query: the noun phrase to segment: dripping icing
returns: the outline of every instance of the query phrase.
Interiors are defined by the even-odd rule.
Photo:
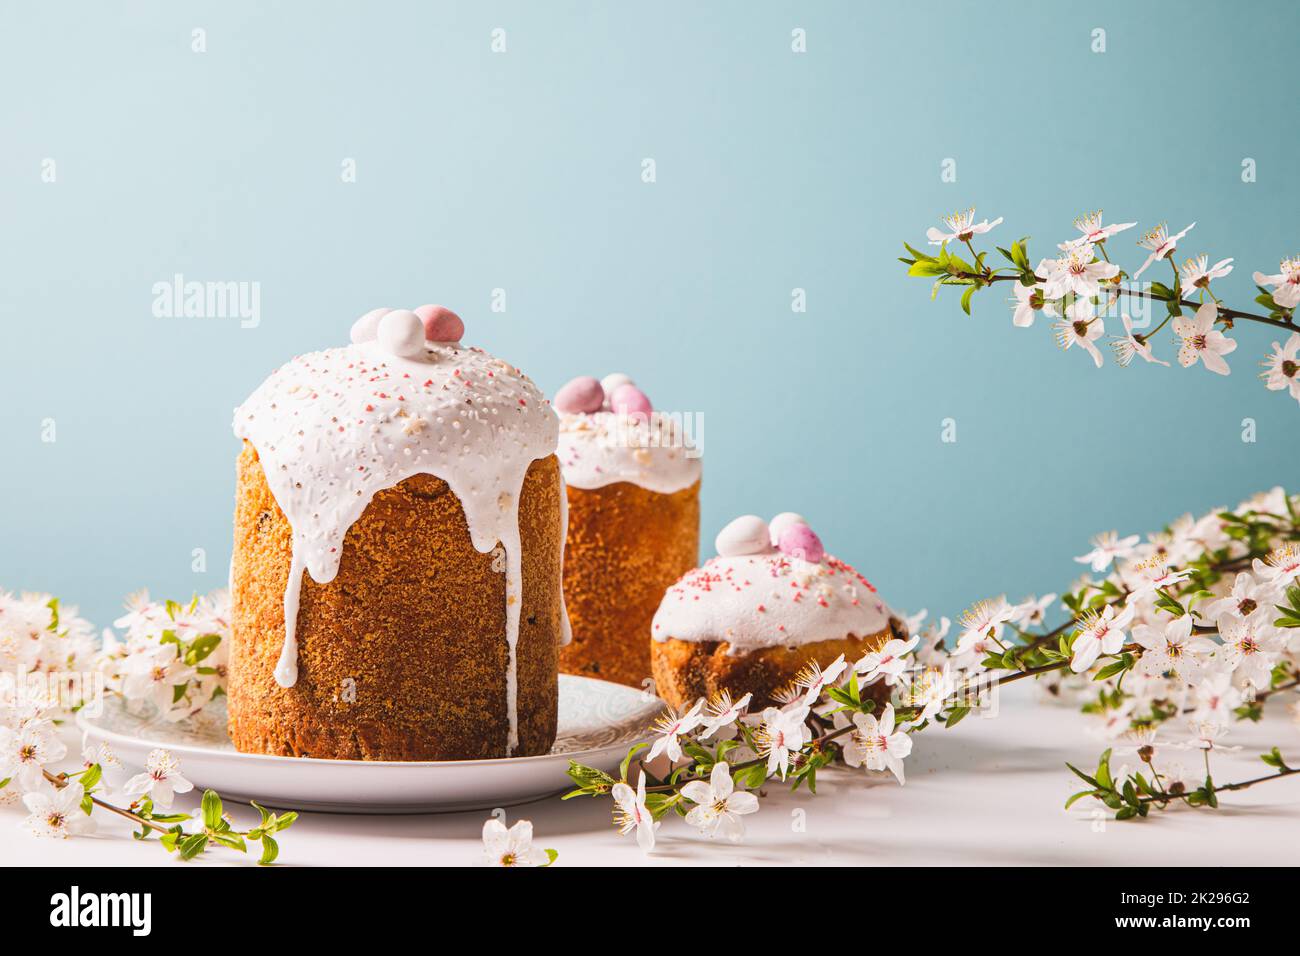
[[[303,572],[323,585],[337,576],[345,534],[377,493],[419,473],[444,480],[462,504],[473,547],[485,554],[500,544],[506,552],[506,577],[508,754],[518,743],[516,651],[522,598],[521,552],[518,510],[524,480],[531,462],[550,456],[556,447],[558,420],[538,389],[519,370],[485,352],[453,343],[426,343],[421,355],[402,357],[387,353],[374,340],[296,357],[271,375],[235,413],[234,432],[257,450],[270,491],[292,527],[292,560],[284,596],[285,637],[274,675],[280,686],[293,686],[297,678],[297,617]],[[567,611],[562,620],[561,639],[569,634]]]

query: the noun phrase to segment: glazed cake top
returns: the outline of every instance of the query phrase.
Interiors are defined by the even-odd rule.
[[[716,544],[719,555],[688,573],[668,589],[652,622],[652,636],[656,641],[728,642],[730,654],[745,654],[762,648],[800,645],[855,636],[862,639],[888,627],[891,611],[870,583],[851,566],[824,552],[820,541],[800,516],[787,512],[768,522],[751,515],[736,519],[719,533]]]
[[[688,435],[687,418],[654,411],[649,400],[626,375],[616,372],[599,381],[590,377],[575,378],[556,393],[555,405],[560,414],[558,455],[567,485],[589,490],[620,482],[627,482],[657,493],[670,494],[690,487],[701,479],[700,431]]]
[[[234,432],[256,447],[273,495],[304,548],[304,566],[319,583],[330,581],[337,572],[344,536],[376,493],[416,474],[431,474],[445,481],[462,502],[475,548],[485,552],[493,548],[513,521],[523,477],[531,463],[556,451],[558,419],[540,390],[518,369],[480,349],[453,342],[421,342],[416,349],[397,355],[376,339],[297,356],[276,371],[235,411]]]

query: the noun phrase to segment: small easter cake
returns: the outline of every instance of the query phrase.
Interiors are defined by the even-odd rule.
[[[641,687],[651,677],[648,635],[651,621],[666,588],[697,563],[699,550],[699,495],[702,467],[698,437],[687,436],[687,419],[654,411],[647,396],[625,375],[615,373],[598,380],[588,376],[572,380],[557,392],[553,404],[561,415],[558,454],[566,485],[569,511],[564,571],[565,596],[572,623],[573,641],[559,652],[562,672],[596,677]]]
[[[460,345],[464,325],[455,314],[437,305],[412,310],[379,309],[356,320],[349,345],[299,356],[275,371],[234,414],[234,430],[244,445],[238,458],[234,548],[231,571],[233,635],[229,677],[229,735],[238,750],[249,753],[392,761],[472,759],[548,753],[554,739],[557,716],[557,649],[568,633],[561,585],[565,503],[556,450],[559,421],[545,397],[521,371],[479,349]]]
[[[660,698],[679,709],[702,697],[710,698],[724,690],[734,696],[753,692],[756,704],[772,703],[810,662],[826,668],[842,653],[851,662],[907,631],[868,581],[851,566],[825,553],[820,539],[799,514],[783,513],[768,522],[750,514],[736,519],[720,531],[714,544],[719,554],[669,587],[651,624],[653,673]]]

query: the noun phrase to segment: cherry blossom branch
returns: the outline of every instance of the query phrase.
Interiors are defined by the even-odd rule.
[[[88,800],[95,806],[115,814],[143,827],[162,833],[170,832],[168,828],[128,810],[109,803],[91,794],[85,794],[83,801]],[[66,773],[54,774],[42,768],[42,773],[45,779],[62,791],[72,780],[70,775]]]
[[[1226,306],[1216,302],[1219,321],[1228,320],[1227,328],[1231,328],[1231,323],[1240,319],[1281,328],[1290,331],[1300,331],[1300,325],[1288,318],[1278,318],[1240,311]],[[951,276],[956,279],[972,281],[988,286],[1001,282],[1024,282],[1021,274],[990,271],[982,274],[973,274],[958,271]],[[1140,289],[1125,288],[1113,290],[1114,300],[1127,296],[1169,304],[1176,301],[1170,297]],[[1203,304],[1180,298],[1175,304],[1195,311]],[[1040,282],[1046,281],[1044,277],[1039,277],[1035,273],[1034,278]]]
[[[1031,266],[1025,238],[997,251],[1009,264],[994,268],[986,261],[990,253],[977,250],[973,238],[988,232],[1003,220],[974,222],[974,208],[944,219],[946,229],[930,228],[926,238],[939,250],[933,255],[903,243],[909,255],[900,258],[912,276],[934,279],[933,298],[943,286],[963,286],[960,305],[969,316],[973,294],[1001,282],[1015,285],[1013,325],[1030,328],[1039,312],[1051,317],[1058,342],[1066,350],[1078,345],[1100,367],[1104,362],[1095,342],[1105,334],[1104,319],[1123,298],[1163,303],[1168,314],[1153,330],[1138,331],[1129,315],[1121,313],[1124,335],[1113,335],[1111,344],[1121,367],[1140,356],[1146,363],[1171,364],[1153,354],[1151,341],[1170,321],[1181,343],[1177,359],[1184,368],[1200,363],[1215,374],[1231,374],[1226,358],[1239,344],[1226,335],[1239,322],[1263,325],[1291,333],[1285,344],[1275,343],[1263,362],[1262,376],[1269,391],[1286,390],[1300,402],[1300,327],[1294,310],[1300,305],[1300,257],[1283,260],[1279,275],[1254,274],[1258,303],[1268,311],[1264,314],[1226,306],[1214,293],[1211,284],[1234,271],[1231,257],[1211,264],[1205,255],[1189,258],[1179,270],[1172,259],[1178,243],[1195,225],[1171,236],[1163,224],[1142,237],[1138,244],[1150,253],[1131,278],[1135,279],[1160,260],[1167,260],[1173,273],[1172,286],[1152,281],[1146,289],[1123,283],[1131,276],[1107,254],[1107,240],[1136,223],[1103,225],[1100,211],[1075,221],[1081,235],[1059,244],[1060,255]]]

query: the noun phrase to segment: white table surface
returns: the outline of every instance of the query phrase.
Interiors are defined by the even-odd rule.
[[[507,810],[508,820],[531,819],[539,845],[559,850],[557,865],[1060,865],[1294,865],[1300,862],[1300,779],[1293,778],[1222,796],[1218,811],[1178,808],[1142,821],[1115,822],[1091,800],[1064,811],[1064,799],[1082,787],[1063,765],[1068,760],[1090,771],[1105,744],[1086,733],[1084,718],[1061,704],[1043,703],[1036,688],[1019,684],[1004,690],[996,718],[972,715],[952,730],[932,726],[917,736],[903,788],[889,777],[839,769],[822,773],[817,796],[771,786],[757,814],[746,817],[747,835],[740,845],[709,841],[674,816],[664,821],[655,851],[648,856],[610,826],[609,800],[551,798]],[[374,816],[305,813],[281,838],[281,863],[288,865],[458,865],[478,863],[481,853],[480,834],[486,811],[442,815]],[[99,833],[62,841],[35,838],[21,827],[22,807],[0,807],[0,861],[18,865],[251,865],[255,860],[217,848],[195,864],[180,864],[157,844],[132,840],[127,822],[98,811]],[[1288,720],[1282,706],[1269,706],[1270,716],[1258,725],[1237,723],[1227,741],[1245,749],[1215,758],[1215,777],[1220,784],[1268,772],[1258,755],[1276,743],[1293,763],[1300,760],[1300,727]],[[235,821],[249,825],[257,819],[252,809],[232,803]],[[178,806],[193,808],[193,794],[178,798]],[[1113,768],[1136,758],[1116,757]],[[1186,754],[1189,768],[1200,755]]]

